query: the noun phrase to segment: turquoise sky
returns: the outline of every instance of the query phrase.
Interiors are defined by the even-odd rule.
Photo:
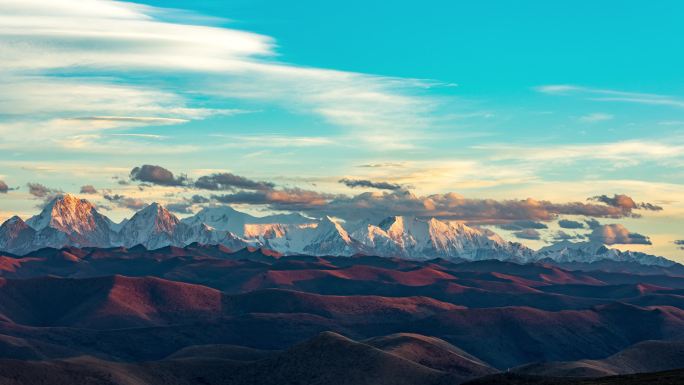
[[[193,178],[216,172],[228,172],[290,188],[353,196],[366,190],[337,183],[343,177],[408,185],[416,196],[454,192],[469,198],[516,199],[532,198],[557,202],[582,202],[594,195],[628,194],[636,201],[661,205],[662,212],[643,211],[640,218],[600,219],[603,224],[620,222],[632,231],[652,237],[653,245],[615,245],[684,259],[674,241],[684,239],[684,38],[684,4],[678,1],[341,1],[149,1],[141,3],[57,0],[49,10],[38,0],[0,0],[0,177],[12,190],[0,195],[0,218],[34,213],[44,198],[31,195],[26,183],[40,183],[52,190],[79,193],[81,185],[93,185],[100,192],[87,197],[106,206],[105,192],[147,201],[177,202],[197,193],[188,189],[153,186],[140,190],[136,184],[121,185],[135,165],[154,164]],[[540,240],[525,241],[538,248],[558,227],[551,222]],[[108,215],[120,219],[133,211],[113,205]],[[242,208],[256,212],[273,208],[251,205]]]

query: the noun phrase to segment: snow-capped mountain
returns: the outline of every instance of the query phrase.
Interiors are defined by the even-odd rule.
[[[664,258],[637,252],[624,252],[591,242],[579,243],[563,242],[534,251],[519,243],[506,241],[491,230],[471,227],[461,223],[409,217],[393,216],[376,223],[369,221],[346,223],[334,218],[326,217],[316,220],[297,214],[274,215],[259,217],[240,212],[228,206],[205,208],[193,216],[180,220],[160,204],[154,203],[142,209],[129,219],[117,224],[98,212],[89,201],[66,195],[55,199],[46,206],[41,213],[25,222],[20,217],[13,217],[0,226],[0,250],[21,255],[45,247],[132,247],[138,245],[153,249],[169,246],[183,247],[193,243],[222,245],[233,251],[249,246],[270,249],[282,254],[299,254],[349,256],[359,254],[416,259],[444,258],[454,260],[478,260],[491,259],[508,260],[522,263],[549,260],[561,263],[592,263],[597,261],[634,262],[644,265],[667,267],[676,264]]]
[[[236,251],[252,245],[246,241],[230,232],[217,230],[203,223],[196,225],[191,225],[181,222],[175,229],[173,235],[173,239],[169,244],[176,246],[185,246],[193,243],[217,245],[222,245],[227,247],[228,249]]]
[[[176,228],[180,222],[178,218],[161,205],[157,203],[153,203],[135,214],[132,218],[123,225],[118,235],[118,239],[120,244],[126,247],[131,247],[137,245],[142,245],[149,249],[154,249],[174,244],[174,235]]]
[[[508,242],[489,230],[472,228],[460,223],[453,223],[441,221],[433,218],[427,220],[418,218],[395,216],[384,219],[378,226],[369,224],[356,230],[352,236],[371,249],[382,255],[396,256],[414,259],[426,259],[438,257],[449,258],[457,257],[468,260],[497,259],[512,259],[525,262],[530,259],[533,251],[519,244]]]
[[[37,232],[27,224],[18,216],[14,216],[3,223],[0,227],[0,250],[10,250],[15,253],[22,254],[31,251],[31,244]]]
[[[367,248],[360,242],[352,238],[339,222],[330,217],[326,216],[314,227],[302,228],[305,236],[306,244],[303,249],[303,253],[315,255],[351,255],[363,253],[372,253],[372,250]]]
[[[250,225],[265,224],[294,225],[301,225],[311,223],[315,223],[316,221],[298,214],[289,214],[273,215],[262,217],[257,217],[244,213],[238,211],[229,206],[216,206],[204,208],[196,214],[181,221],[188,226],[196,226],[204,224],[214,229],[222,231],[228,231],[234,234],[244,234],[246,230],[245,227]]]
[[[254,244],[286,254],[334,255],[343,256],[349,256],[369,251],[359,242],[351,238],[348,233],[339,222],[329,217],[324,217],[318,223],[296,224],[256,224],[246,225],[243,238],[250,241]]]
[[[36,246],[45,247],[60,247],[66,244],[78,247],[108,247],[114,242],[115,234],[111,228],[112,222],[105,216],[96,211],[96,207],[86,200],[68,194],[53,200],[44,208],[40,214],[29,219],[26,224],[36,231],[34,242]]]
[[[543,248],[534,253],[537,260],[549,259],[559,263],[569,263],[573,262],[588,263],[594,263],[603,260],[609,260],[619,262],[635,262],[644,265],[667,267],[673,266],[676,263],[665,258],[644,253],[631,251],[624,251],[609,248],[603,244],[598,242],[579,242],[575,243],[567,241],[563,241]]]

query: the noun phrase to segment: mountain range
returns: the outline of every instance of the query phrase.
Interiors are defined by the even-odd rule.
[[[206,207],[193,216],[181,220],[159,203],[150,204],[123,222],[116,223],[97,211],[96,207],[86,200],[67,194],[54,199],[45,206],[41,213],[25,221],[16,215],[0,225],[0,250],[17,255],[24,255],[42,248],[83,247],[109,248],[122,246],[128,248],[141,245],[150,250],[170,246],[183,247],[194,243],[212,245],[221,245],[233,251],[249,247],[268,249],[284,255],[304,254],[317,256],[330,255],[340,256],[367,255],[423,260],[439,258],[455,261],[471,261],[493,259],[525,263],[545,260],[565,264],[595,264],[604,261],[614,261],[656,267],[668,268],[679,264],[665,258],[637,252],[625,252],[594,242],[562,242],[535,251],[519,243],[507,241],[489,229],[471,227],[462,223],[443,221],[433,218],[390,216],[378,223],[359,222],[347,223],[330,217],[310,218],[297,214],[286,214],[257,217],[237,211],[228,206]]]

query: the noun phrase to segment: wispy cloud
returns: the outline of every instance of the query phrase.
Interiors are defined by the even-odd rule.
[[[574,95],[583,97],[591,100],[605,102],[619,102],[652,105],[657,105],[684,108],[684,100],[673,96],[648,93],[630,92],[616,90],[588,87],[573,85],[544,85],[535,88],[538,92],[557,95]]]
[[[112,136],[133,137],[137,138],[156,139],[165,139],[169,137],[167,136],[152,134],[132,133],[127,133],[125,134],[109,134]]]
[[[351,188],[355,188],[359,187],[364,188],[370,188],[384,190],[389,190],[391,191],[403,189],[405,187],[399,184],[382,181],[375,181],[364,179],[360,179],[344,178],[339,180],[339,182]]]
[[[104,0],[57,0],[48,7],[38,0],[5,0],[0,5],[0,45],[0,68],[6,76],[1,85],[6,96],[0,103],[0,113],[14,117],[18,123],[3,130],[30,129],[35,125],[49,128],[34,133],[42,137],[55,137],[78,130],[95,131],[132,126],[177,124],[218,114],[235,113],[236,109],[210,108],[193,103],[194,95],[202,94],[226,102],[237,99],[274,104],[291,111],[317,116],[332,124],[352,130],[360,142],[375,143],[391,131],[394,148],[401,148],[419,137],[418,130],[427,126],[436,101],[421,96],[422,91],[436,84],[430,81],[386,77],[286,64],[276,61],[275,40],[268,36],[228,28],[185,23],[177,12],[143,5]],[[189,80],[181,85],[165,82],[166,74],[178,74]],[[16,141],[16,148],[27,145]],[[78,126],[68,123],[79,119]]]
[[[190,120],[188,119],[161,117],[147,117],[141,116],[137,117],[125,116],[94,116],[90,117],[83,117],[67,118],[69,119],[79,121],[93,121],[116,122],[149,125],[158,125],[179,124],[188,122]]]
[[[642,160],[660,160],[675,159],[684,157],[684,142],[676,140],[667,143],[658,141],[640,140],[628,140],[615,142],[560,145],[532,146],[488,145],[473,146],[472,148],[489,151],[494,154],[493,159],[523,159],[530,161],[556,160],[564,162],[580,159],[584,160],[591,159],[603,159],[621,161],[632,163]]]
[[[611,120],[615,117],[614,116],[610,114],[602,113],[592,113],[580,117],[579,120],[583,122],[589,123],[593,123]]]
[[[296,136],[274,135],[237,135],[211,134],[210,136],[216,138],[222,138],[228,140],[224,143],[216,143],[216,145],[226,147],[253,147],[266,148],[271,147],[275,148],[288,147],[312,147],[330,145],[335,143],[331,138],[316,136]]]

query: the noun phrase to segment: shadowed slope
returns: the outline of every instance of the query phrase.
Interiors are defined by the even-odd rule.
[[[492,375],[470,381],[463,385],[647,385],[680,385],[684,383],[684,369],[670,371],[649,373],[626,375],[604,377],[591,379],[576,379],[552,377],[546,377],[509,373]]]
[[[399,333],[386,336],[368,339],[362,342],[377,348],[434,369],[444,371],[465,379],[478,377],[499,372],[479,359],[452,345],[440,339],[411,333]]]
[[[361,343],[353,341],[334,333],[326,332],[310,340],[267,358],[250,363],[219,359],[184,359],[136,364],[124,364],[85,358],[62,361],[36,362],[4,360],[0,361],[0,384],[110,384],[123,385],[162,384],[166,385],[185,384],[212,384],[239,385],[254,384],[269,385],[296,384],[355,385],[362,384],[423,385],[452,384],[460,382],[457,378]]]
[[[552,362],[528,365],[515,369],[517,373],[560,377],[596,377],[623,374],[653,372],[684,368],[684,342],[678,341],[645,341],[634,345],[611,356],[600,360],[584,360],[568,362]]]
[[[586,310],[572,310],[552,312],[522,307],[495,308],[445,312],[416,322],[412,331],[422,334],[432,334],[439,329],[437,335],[500,369],[506,369],[530,362],[559,360],[555,357],[598,358],[605,357],[640,341],[655,339],[681,339],[684,335],[684,310],[670,307],[644,308],[625,304],[615,303]]]

